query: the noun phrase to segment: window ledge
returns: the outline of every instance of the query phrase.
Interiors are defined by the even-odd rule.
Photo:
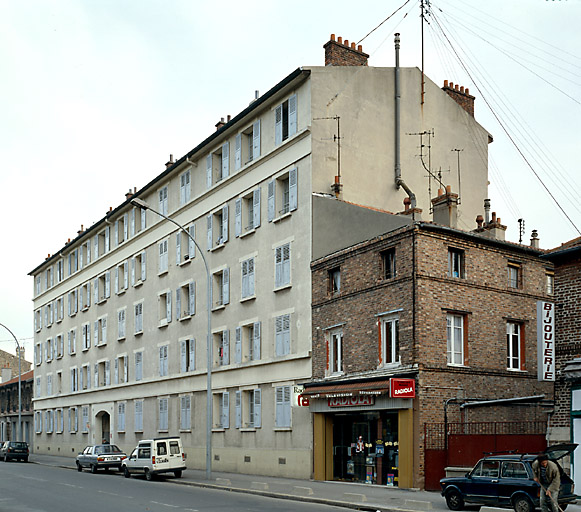
[[[244,232],[239,235],[239,238],[243,238],[252,234],[255,233],[256,229],[257,228],[253,228]]]
[[[225,309],[225,304],[220,304],[222,305],[218,305],[212,308],[212,312],[219,311]]]
[[[133,286],[136,288],[141,286],[142,284],[143,286],[143,282],[140,278],[140,280],[135,282]]]
[[[60,324],[62,321],[62,319],[57,319],[56,322],[58,324]]]
[[[449,367],[456,368],[469,368],[471,367],[463,364],[459,364],[447,363],[448,368]]]
[[[527,373],[527,370],[525,370],[514,368],[507,368],[507,371],[511,372],[526,373]]]
[[[187,259],[185,259],[178,264],[179,267],[184,266],[188,264],[192,261],[192,258],[187,257],[189,258]]]
[[[240,299],[241,304],[242,303],[254,300],[256,299],[256,295],[252,295],[252,296],[245,297]]]
[[[225,246],[226,242],[222,242],[213,247],[208,251],[212,252],[217,251],[223,249]]]
[[[276,427],[272,430],[275,432],[292,432],[292,427]]]
[[[137,336],[143,335],[143,330],[137,332],[135,332],[134,335]]]
[[[125,288],[122,289],[117,292],[117,295],[120,296],[124,294],[126,290]]]
[[[288,289],[292,287],[292,283],[290,283],[277,287],[274,288],[273,291],[274,292],[276,293],[277,292]]]
[[[168,274],[169,270],[170,269],[166,269],[158,272],[158,276],[160,277],[166,274]]]
[[[291,216],[292,215],[292,211],[289,211],[276,217],[271,221],[274,223],[276,223],[281,221]]]
[[[179,429],[179,432],[182,433],[191,433],[191,428],[187,428],[189,429]]]
[[[212,432],[217,432],[217,433],[221,432],[225,432],[226,430],[226,428],[222,427],[213,427],[212,430]]]
[[[106,302],[107,298],[103,297],[104,298],[100,298],[97,302],[96,300],[96,304],[101,304]]]
[[[120,336],[122,337],[118,337],[117,340],[119,342],[125,341],[126,337],[124,336]]]
[[[190,320],[192,317],[192,315],[188,314],[182,317],[178,318],[178,322],[179,320],[180,322]]]
[[[168,324],[167,320],[161,320],[158,326],[159,329],[168,327],[169,323]]]
[[[99,347],[103,347],[107,345],[107,342],[100,342],[102,343],[97,343],[96,346]]]
[[[242,432],[256,432],[258,427],[243,427],[239,429],[241,433]]]

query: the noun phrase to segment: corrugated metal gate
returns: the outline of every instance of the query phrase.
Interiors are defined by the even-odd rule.
[[[547,447],[546,438],[546,423],[542,421],[530,421],[526,422],[487,422],[465,423],[433,423],[424,425],[425,471],[425,490],[440,490],[439,480],[445,476],[445,468],[449,466],[464,467],[472,467],[485,453],[496,452],[505,453],[512,451],[519,453],[536,453],[544,451]]]

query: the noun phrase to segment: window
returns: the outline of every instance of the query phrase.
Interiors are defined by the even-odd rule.
[[[399,319],[396,317],[390,316],[381,318],[380,319],[380,334],[381,338],[380,343],[380,364],[389,364],[400,363],[399,344]]]
[[[125,402],[121,402],[117,404],[117,431],[120,432],[125,432],[125,414],[126,404]]]
[[[161,398],[158,400],[159,410],[159,420],[158,431],[168,431],[168,406],[169,398]]]
[[[471,474],[472,477],[479,477],[498,478],[499,474],[499,462],[490,460],[481,460],[473,470]]]
[[[242,271],[242,289],[241,298],[247,298],[255,296],[255,261],[254,257],[253,257],[246,260],[241,263]]]
[[[517,263],[513,263],[509,262],[507,267],[508,277],[508,287],[511,288],[516,288],[514,289],[520,288],[521,284],[521,266]]]
[[[180,175],[180,206],[185,205],[190,200],[191,188],[191,176],[189,169]]]
[[[464,256],[465,255],[463,250],[452,248],[448,248],[448,277],[461,278],[465,278]]]
[[[159,258],[158,273],[160,274],[164,273],[168,271],[168,240],[164,240],[158,244],[159,250]]]
[[[135,432],[143,432],[143,406],[144,400],[136,400],[134,403],[134,428]]]
[[[180,430],[191,430],[191,395],[180,396]]]
[[[195,243],[184,233],[181,230],[176,233],[176,265],[181,265],[187,263],[195,257]],[[195,240],[195,225],[191,224],[187,229],[190,236]]]
[[[251,428],[261,428],[261,389],[253,389],[242,393],[243,397],[244,407],[247,412],[244,427]]]
[[[115,293],[120,294],[128,289],[129,279],[129,275],[128,271],[129,267],[128,260],[119,265],[115,269]]]
[[[79,304],[81,311],[85,311],[89,309],[90,305],[91,297],[91,291],[90,282],[87,282],[79,288],[78,296],[79,298]]]
[[[131,263],[131,272],[132,286],[137,286],[142,284],[146,279],[146,253],[147,252],[143,251],[132,258]]]
[[[48,374],[46,377],[46,384],[47,396],[51,396],[53,393],[52,378],[52,374]]]
[[[89,239],[83,243],[79,249],[79,262],[81,269],[88,265],[91,261],[91,239]],[[57,273],[58,275],[58,270]],[[57,279],[58,281],[58,276]]]
[[[74,249],[68,256],[68,272],[69,276],[73,274],[79,270],[78,259],[78,249]]]
[[[230,354],[229,341],[229,330],[225,330],[214,334],[214,352],[216,355],[215,366],[222,366],[229,365]]]
[[[95,303],[100,303],[106,300],[110,297],[110,272],[108,271],[98,276],[94,281],[94,299]]]
[[[297,209],[298,203],[298,190],[297,186],[298,172],[297,168],[294,168],[272,180],[268,184],[268,221],[272,222],[277,220],[281,217]]]
[[[45,278],[45,290],[47,290],[52,287],[54,283],[53,278],[53,269],[54,268],[50,267],[46,269]]]
[[[54,427],[54,411],[52,410],[47,410],[46,412],[45,410],[46,426],[46,432],[49,433],[53,433]]]
[[[51,362],[53,358],[54,352],[53,338],[49,338],[46,340],[45,351],[45,359],[47,363]]]
[[[221,246],[228,241],[228,205],[225,205],[212,214],[207,216],[207,249],[212,250],[213,248]]]
[[[381,264],[381,271],[383,279],[393,279],[396,275],[396,261],[395,248],[390,248],[380,252]]]
[[[41,397],[42,395],[42,384],[41,377],[37,377],[35,383],[36,381],[36,387],[35,398]]]
[[[243,166],[259,157],[261,152],[260,145],[260,120],[257,120],[253,125],[237,135],[235,141],[235,170],[239,170]]]
[[[134,305],[134,318],[135,334],[141,334],[143,331],[143,303],[139,303]]]
[[[261,322],[254,322],[247,325],[237,327],[235,333],[235,362],[238,363],[256,360],[260,360],[261,356]]]
[[[167,326],[171,322],[172,318],[172,309],[171,298],[172,296],[171,291],[162,292],[158,295],[159,313],[159,327]]]
[[[81,367],[80,378],[80,389],[86,390],[91,388],[91,368],[90,364],[86,364]]]
[[[136,234],[146,229],[146,210],[138,207],[134,207],[131,212],[130,223],[130,231],[132,237]]]
[[[69,355],[74,355],[76,352],[76,328],[75,328],[68,331],[68,347]]]
[[[546,293],[549,295],[553,295],[554,291],[554,273],[551,271],[547,271],[545,275],[546,277]]]
[[[42,309],[37,309],[34,314],[35,330],[36,332],[40,332],[42,328]]]
[[[276,317],[275,322],[275,350],[276,356],[281,356],[288,355],[290,352],[291,337],[290,328],[290,314],[287,314]]]
[[[107,341],[107,317],[103,317],[98,319],[94,323],[94,342],[96,346],[106,345]]]
[[[120,245],[128,239],[129,226],[128,223],[128,216],[127,212],[124,215],[115,221],[115,242],[116,246]]]
[[[135,380],[137,381],[141,381],[143,377],[143,352],[136,352],[135,355]]]
[[[35,432],[38,433],[42,433],[43,428],[42,423],[42,412],[40,411],[36,411],[35,414]]]
[[[524,325],[514,322],[508,321],[506,325],[507,341],[507,369],[514,370],[524,370],[524,352],[523,335]]]
[[[94,258],[95,260],[99,257],[109,252],[110,248],[110,226],[106,226],[104,230],[103,230],[94,237],[93,249],[94,253]]]
[[[60,395],[62,392],[62,370],[61,372],[60,370],[56,372],[56,393]]]
[[[195,294],[196,287],[195,282],[188,282],[176,289],[176,316],[177,320],[186,320],[195,314],[195,304],[196,292]]]
[[[75,392],[78,391],[78,368],[74,367],[70,369],[71,379],[71,392]]]
[[[524,479],[528,480],[529,476],[527,470],[522,462],[502,461],[501,477],[506,478],[513,478]]]
[[[56,433],[58,433],[62,434],[64,429],[64,425],[63,410],[61,409],[57,409],[55,410],[56,418],[56,423],[55,427]]]
[[[56,282],[59,283],[64,279],[64,261],[65,260],[61,259],[57,261],[56,266]]]
[[[56,322],[59,323],[63,320],[64,316],[64,297],[60,296],[55,302],[55,314]]]
[[[339,294],[341,290],[341,274],[340,267],[336,267],[328,271],[328,292],[332,295]]]
[[[110,364],[110,360],[104,360],[100,361],[94,365],[94,369],[95,387],[100,387],[107,386],[111,385]]]
[[[244,235],[253,231],[260,226],[261,217],[260,214],[260,195],[260,188],[258,188],[246,195],[237,199],[235,205],[235,233],[236,237],[244,236]]]
[[[213,296],[215,299],[214,307],[219,308],[228,304],[229,304],[229,268],[225,268],[221,270],[214,273],[213,278]]]
[[[88,433],[89,429],[89,406],[84,406],[83,405],[81,414],[82,420],[82,431],[84,434]]]
[[[183,373],[195,370],[195,341],[192,337],[191,339],[180,340],[180,371]]]
[[[464,322],[465,318],[463,315],[455,314],[447,314],[447,363],[450,365],[464,365]]]
[[[275,400],[276,404],[275,419],[275,426],[279,428],[291,428],[291,387],[288,386],[275,387]]]
[[[275,288],[278,288],[290,285],[291,281],[291,250],[290,243],[275,248]]]
[[[122,355],[115,358],[114,369],[114,384],[120,384],[128,382],[128,358],[126,355]]]
[[[53,310],[52,303],[50,303],[45,306],[45,324],[47,328],[52,326],[53,321]]]
[[[290,97],[275,109],[275,145],[279,145],[297,132],[297,99],[296,94]]]
[[[118,340],[120,340],[125,339],[126,333],[126,310],[125,308],[118,311]]]
[[[229,143],[225,142],[219,149],[210,154],[206,158],[206,178],[207,188],[211,188],[212,185],[221,181],[229,176]]]
[[[343,334],[342,329],[336,329],[328,332],[328,370],[330,374],[334,374],[343,373],[343,361],[342,356]]]
[[[168,345],[164,345],[159,347],[159,375],[162,377],[168,375]]]
[[[162,188],[158,191],[159,205],[158,211],[167,217],[168,213],[168,187],[166,186]]]
[[[64,352],[64,341],[63,336],[62,334],[58,334],[55,338],[56,358],[60,360],[63,356]]]
[[[85,351],[89,349],[91,345],[91,331],[90,324],[88,323],[82,325],[82,350]]]
[[[75,407],[71,407],[70,409],[69,407],[68,424],[69,432],[72,433],[76,433],[78,430],[78,421],[77,408]]]
[[[215,419],[214,423],[216,428],[220,428],[224,429],[229,428],[229,392],[222,392],[214,395],[214,411],[216,411]]]
[[[40,295],[41,291],[41,276],[39,275],[38,274],[35,278],[35,295]]]
[[[74,316],[77,312],[78,311],[77,290],[72,290],[72,291],[68,293],[68,314],[70,317]]]
[[[35,347],[35,351],[34,355],[35,363],[38,367],[42,362],[42,347],[41,342],[37,343]]]

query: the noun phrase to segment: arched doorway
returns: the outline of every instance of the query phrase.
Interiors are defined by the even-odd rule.
[[[100,411],[96,416],[96,435],[101,437],[96,440],[97,442],[110,443],[110,414],[105,411]]]

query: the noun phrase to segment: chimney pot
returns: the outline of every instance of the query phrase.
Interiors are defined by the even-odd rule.
[[[459,91],[459,87],[457,83],[455,86],[455,91]]]
[[[340,44],[342,44],[342,38],[343,37],[339,36],[337,42]]]
[[[449,84],[448,80],[444,80],[444,87],[448,87],[448,82]]]
[[[349,47],[349,40],[345,39],[344,42],[344,46]]]
[[[444,193],[443,189],[439,188],[438,191],[438,196],[442,196]]]
[[[467,88],[465,88],[465,94],[468,95],[469,95],[469,89]]]
[[[136,191],[136,187],[134,187],[133,192],[135,195]]]
[[[449,87],[452,89],[454,89],[454,83],[452,82],[450,82]]]
[[[331,34],[330,39],[331,41],[335,41],[335,34]]]
[[[463,93],[464,93],[464,86],[461,86],[460,88],[460,92]]]
[[[478,215],[476,218],[476,222],[479,229],[481,229],[484,220],[482,215]]]
[[[227,122],[229,123],[231,119],[231,115],[229,113],[227,116]]]
[[[411,203],[411,199],[409,197],[405,197],[403,201],[404,205],[404,209],[407,213],[409,211]]]
[[[362,49],[362,45],[358,45],[357,48],[358,51],[360,52],[364,51]]]
[[[450,185],[446,185],[446,193],[449,194],[451,193],[451,187]]]
[[[351,44],[351,47],[352,49],[356,49],[356,45],[353,41]]]
[[[496,223],[497,219],[496,218],[496,212],[492,212],[492,223]]]

